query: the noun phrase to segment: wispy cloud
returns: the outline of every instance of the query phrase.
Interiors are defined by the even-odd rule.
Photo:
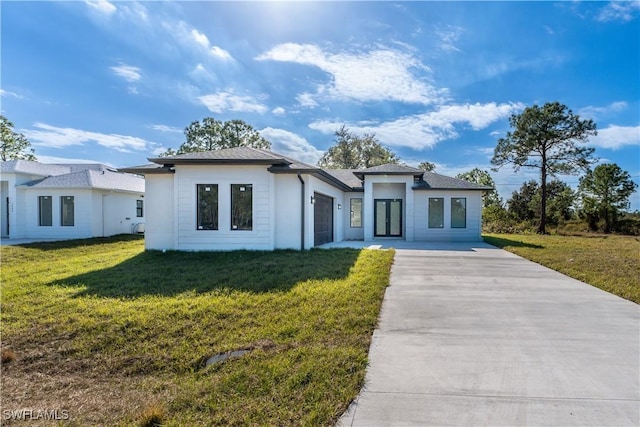
[[[508,117],[512,114],[524,109],[524,104],[518,103],[498,104],[494,103],[482,104],[471,104],[453,105],[443,106],[431,112],[422,114],[404,117],[391,121],[376,123],[347,123],[348,128],[357,133],[375,133],[380,141],[390,146],[408,147],[419,150],[435,146],[440,141],[457,138],[459,134],[458,126],[469,127],[474,130],[482,130],[494,122]],[[335,121],[317,121],[310,124],[309,127],[327,134],[333,133],[343,123]]]
[[[92,11],[97,12],[101,14],[109,16],[116,12],[117,8],[113,4],[106,0],[96,0],[94,1],[85,1],[85,3]]]
[[[581,108],[578,112],[579,115],[586,118],[590,118],[594,119],[602,115],[619,112],[625,110],[628,106],[627,102],[623,101],[617,101],[603,107],[593,106],[589,106]]]
[[[282,107],[276,107],[271,111],[272,113],[273,114],[277,116],[281,116],[285,115],[286,112],[284,108]]]
[[[23,99],[23,96],[15,92],[8,91],[3,89],[0,89],[0,96],[5,97],[13,97],[19,99]]]
[[[123,64],[119,64],[121,65],[109,67],[114,73],[114,74],[122,78],[128,82],[135,82],[141,80],[140,68]]]
[[[618,21],[628,22],[636,18],[640,10],[640,4],[637,0],[623,1],[615,0],[617,1],[611,1],[605,6],[604,6],[596,16],[596,20],[601,22]]]
[[[255,98],[253,96],[245,95],[237,95],[230,91],[223,91],[213,94],[211,94],[198,97],[201,103],[207,107],[211,112],[220,113],[228,111],[239,112],[250,112],[263,113],[268,110],[267,106],[261,103]]]
[[[608,127],[600,130],[598,130],[598,135],[590,138],[590,144],[597,147],[615,150],[630,145],[640,146],[640,126],[625,126],[609,125]]]
[[[322,157],[323,153],[312,145],[304,138],[294,133],[281,129],[268,127],[259,131],[262,137],[271,142],[273,151],[313,165]]]
[[[441,28],[437,28],[435,31],[436,36],[440,39],[440,43],[438,44],[438,48],[443,51],[448,52],[460,52],[460,49],[455,45],[464,31],[464,29],[460,27],[451,25],[446,26]]]
[[[229,52],[217,46],[211,44],[207,36],[196,29],[192,28],[190,33],[193,41],[198,45],[203,48],[212,56],[220,60],[229,61],[234,59]]]
[[[446,90],[436,88],[428,82],[424,75],[430,73],[430,69],[419,61],[412,53],[384,47],[368,50],[335,53],[327,52],[317,45],[309,44],[286,43],[278,45],[255,58],[264,61],[268,60],[295,63],[317,67],[330,76],[330,81],[321,86],[313,98],[328,98],[343,101],[396,101],[417,104],[432,104],[442,102],[446,97]],[[314,106],[310,94],[303,94],[306,106]]]
[[[183,131],[182,129],[165,125],[161,124],[154,124],[149,126],[149,128],[162,132],[178,133],[182,133]]]
[[[43,146],[53,148],[61,148],[78,145],[82,145],[93,142],[104,147],[116,150],[122,152],[143,151],[156,144],[140,138],[131,136],[115,134],[106,134],[94,132],[71,128],[63,128],[41,123],[36,123],[32,126],[36,129],[24,129],[20,131],[36,146]]]

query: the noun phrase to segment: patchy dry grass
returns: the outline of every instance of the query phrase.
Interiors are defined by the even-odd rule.
[[[206,253],[144,252],[142,239],[132,237],[6,247],[2,247],[2,349],[13,352],[13,361],[2,365],[2,409],[66,410],[71,418],[67,425],[152,425],[160,419],[166,425],[332,425],[357,394],[364,380],[369,344],[387,282],[394,252],[346,249],[299,251]],[[251,350],[245,354],[207,367],[204,362],[212,355],[242,349]]]
[[[577,279],[640,304],[640,238],[631,236],[601,235],[568,236],[554,235],[534,235],[491,234],[483,236],[486,242],[502,248]]]

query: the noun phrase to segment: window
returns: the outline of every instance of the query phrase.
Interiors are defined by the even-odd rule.
[[[74,196],[60,196],[61,206],[61,226],[74,226]]]
[[[52,196],[39,196],[38,199],[39,224],[39,226],[52,226]]]
[[[218,184],[197,184],[197,230],[218,230]]]
[[[451,198],[451,228],[466,228],[466,198]]]
[[[138,217],[140,218],[144,216],[143,211],[143,200],[136,200],[136,217]]]
[[[444,228],[444,198],[429,198],[428,205],[428,213],[429,221],[428,228]]]
[[[252,230],[252,184],[231,184],[231,230]]]
[[[350,227],[355,228],[362,228],[362,198],[351,198],[350,201]]]

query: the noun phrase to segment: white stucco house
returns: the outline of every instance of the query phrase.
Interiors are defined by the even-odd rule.
[[[145,182],[140,176],[122,173],[114,169],[101,164],[46,164],[23,160],[14,160],[0,162],[0,198],[2,205],[0,212],[0,229],[2,239],[62,239],[100,237],[143,231],[145,219],[144,192]]]
[[[153,163],[120,170],[144,175],[146,182],[145,200],[147,204],[145,243],[147,249],[167,250],[305,249],[331,242],[354,240],[399,239],[409,241],[477,241],[481,239],[481,220],[482,192],[491,188],[401,165],[384,165],[361,170],[329,170],[303,163],[267,150],[241,147],[235,148],[148,159]]]

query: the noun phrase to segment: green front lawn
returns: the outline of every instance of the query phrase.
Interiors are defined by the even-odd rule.
[[[144,251],[142,238],[125,237],[2,248],[2,349],[15,352],[15,360],[2,365],[2,409],[30,408],[68,410],[72,425],[125,425],[150,423],[155,416],[168,425],[333,425],[363,385],[369,344],[389,276],[394,252],[347,249],[261,252],[195,253]],[[205,367],[205,361],[215,354],[242,349],[250,350],[247,354]]]
[[[497,246],[572,277],[640,304],[640,238],[632,236],[604,235],[566,236],[554,235],[511,234],[486,234],[483,239],[488,243]]]

